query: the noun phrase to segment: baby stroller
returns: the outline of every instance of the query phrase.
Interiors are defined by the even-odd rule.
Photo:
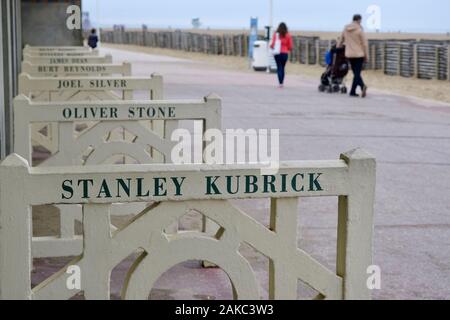
[[[319,92],[327,92],[331,93],[336,92],[340,92],[343,94],[347,94],[347,88],[344,82],[345,78],[348,73],[349,69],[349,64],[348,60],[345,56],[345,47],[339,48],[337,48],[335,44],[327,53],[326,60],[327,66],[326,71],[322,74],[321,79],[321,83],[319,86]]]

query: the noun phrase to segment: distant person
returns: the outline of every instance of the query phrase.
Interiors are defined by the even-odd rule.
[[[88,46],[92,48],[92,49],[96,49],[97,48],[99,39],[97,33],[96,29],[95,28],[91,30],[91,34],[89,35],[88,42]]]
[[[363,99],[367,94],[367,87],[364,82],[361,75],[364,63],[366,63],[368,58],[368,43],[362,25],[362,15],[356,14],[353,18],[353,22],[345,27],[340,40],[339,47],[345,46],[345,56],[349,59],[354,76],[352,87],[350,93],[350,97],[360,97],[356,92],[358,85],[361,89]]]
[[[292,38],[285,23],[280,23],[279,27],[273,37],[273,39],[270,47],[274,50],[277,44],[277,41],[279,41],[278,45],[280,46],[280,52],[274,55],[275,60],[277,65],[277,71],[279,83],[279,87],[282,88],[284,87],[285,70],[289,55],[293,47],[293,43]]]

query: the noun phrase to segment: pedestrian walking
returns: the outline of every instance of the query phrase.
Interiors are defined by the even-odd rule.
[[[362,69],[368,58],[368,43],[362,25],[362,17],[359,13],[353,16],[353,22],[345,27],[340,40],[339,47],[345,46],[345,56],[349,59],[354,76],[353,82],[350,93],[350,97],[360,97],[356,92],[357,88],[361,87],[362,97],[365,98],[367,94],[367,87],[364,82],[362,76]]]
[[[96,49],[97,48],[99,39],[97,33],[97,32],[95,28],[91,30],[91,34],[89,36],[88,40],[88,44],[92,49]]]
[[[277,66],[277,72],[279,84],[280,89],[284,87],[285,72],[285,68],[289,57],[289,53],[291,52],[293,47],[293,43],[292,38],[285,23],[280,23],[280,24],[275,34],[274,34],[270,48],[272,49]]]

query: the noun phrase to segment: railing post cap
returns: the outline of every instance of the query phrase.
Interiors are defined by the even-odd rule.
[[[31,78],[30,74],[23,72],[19,74],[19,79],[22,78],[29,79]]]
[[[361,148],[357,148],[350,151],[343,153],[340,158],[346,162],[348,163],[352,161],[359,160],[371,160],[375,161],[375,157],[363,149]]]
[[[29,102],[30,100],[25,94],[21,93],[17,95],[13,100],[14,101],[25,101]]]
[[[2,162],[1,162],[0,166],[5,167],[22,167],[27,168],[30,166],[29,165],[26,159],[17,154],[14,153],[10,155]]]
[[[221,101],[221,97],[217,94],[215,93],[211,93],[205,97],[205,100],[206,102],[216,100]]]

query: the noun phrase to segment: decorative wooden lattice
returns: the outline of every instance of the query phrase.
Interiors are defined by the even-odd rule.
[[[31,129],[36,122],[54,123],[58,133],[57,139],[58,143],[56,152],[38,166],[42,167],[56,166],[113,164],[117,161],[124,164],[124,157],[129,158],[132,162],[141,164],[171,162],[171,152],[175,142],[171,141],[172,132],[178,127],[178,121],[187,120],[201,122],[202,131],[210,129],[221,129],[221,101],[216,95],[210,95],[202,100],[129,102],[130,101],[79,102],[52,103],[32,102],[24,96],[20,96],[15,99],[15,152],[23,156],[31,163],[32,159]],[[82,237],[76,236],[74,222],[81,219],[81,207],[57,205],[61,213],[60,226],[60,237],[42,237],[33,239],[33,257],[50,257],[61,256],[61,251],[68,255],[80,254],[82,246]],[[127,215],[134,214],[146,207],[145,203],[131,205],[114,204],[113,215]],[[164,121],[164,133],[160,135],[149,128],[148,119]],[[79,120],[96,123],[81,132],[75,131],[75,122]],[[77,113],[87,116],[81,119],[75,115]],[[134,119],[130,120],[130,110],[133,110]],[[136,110],[147,110],[141,113]],[[149,114],[155,116],[149,118]],[[120,134],[126,132],[125,136]],[[121,129],[118,133],[117,128]]]
[[[149,98],[155,100],[162,100],[163,96],[163,80],[161,76],[154,74],[151,78],[123,77],[52,77],[32,77],[27,74],[21,74],[19,78],[19,93],[27,96],[34,101],[56,101],[60,102],[65,101],[91,101],[114,100],[133,100],[133,91],[144,90],[149,92]],[[58,146],[57,133],[57,128],[55,124],[43,123],[33,125],[32,130],[33,141],[35,144],[43,147],[52,153],[56,152]],[[161,124],[155,123],[155,128],[159,126],[159,132],[162,132]],[[122,92],[121,96],[116,94],[117,91]]]
[[[282,163],[278,174],[270,176],[276,187],[268,193],[264,192],[264,180],[259,166],[213,166],[139,165],[96,167],[30,168],[25,159],[13,154],[0,165],[0,299],[67,299],[83,290],[86,299],[110,299],[109,287],[111,271],[118,263],[131,254],[139,252],[140,256],[128,272],[122,295],[127,299],[146,299],[156,280],[170,267],[187,260],[207,260],[221,267],[230,278],[236,299],[260,299],[254,270],[238,251],[240,243],[247,243],[270,258],[270,299],[296,299],[296,279],[301,280],[319,292],[320,298],[335,299],[369,299],[370,292],[366,285],[367,267],[371,265],[373,205],[375,188],[375,160],[361,150],[356,150],[343,155],[339,161],[322,161]],[[83,253],[69,264],[80,266],[82,288],[74,291],[66,288],[66,267],[33,289],[30,284],[31,260],[31,206],[45,204],[83,205]],[[339,196],[336,273],[327,269],[297,246],[297,202],[300,197]],[[167,234],[164,229],[190,210],[197,211],[218,223],[222,229],[213,237],[197,232]],[[229,203],[227,199],[268,198],[272,200],[271,225],[269,229]],[[110,209],[115,202],[157,202],[140,213],[126,226],[119,230],[111,230]],[[234,195],[227,191],[227,177],[246,177],[255,177],[254,192],[249,193],[247,188],[240,188]],[[132,183],[129,190],[122,190],[121,194],[98,192],[128,179]],[[216,177],[214,192],[205,192],[211,177]],[[163,190],[151,187],[155,181],[165,181]],[[83,188],[79,181],[89,181],[89,188]],[[137,187],[139,183],[145,186],[143,191]],[[292,183],[282,184],[287,178]]]

